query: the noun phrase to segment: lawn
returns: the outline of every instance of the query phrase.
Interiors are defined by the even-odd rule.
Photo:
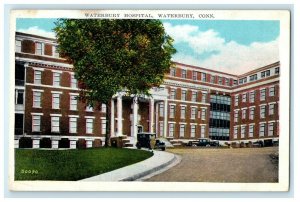
[[[92,148],[94,149],[70,150],[46,150],[24,149],[15,149],[15,180],[48,180],[69,181],[73,181],[82,179],[97,175],[145,160],[153,155],[151,152],[141,150],[113,148]]]

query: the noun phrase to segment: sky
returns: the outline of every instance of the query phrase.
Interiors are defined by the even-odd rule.
[[[279,21],[231,20],[162,20],[166,31],[174,40],[174,46],[178,52],[172,57],[173,61],[202,67],[219,71],[222,71],[233,74],[241,74],[260,67],[279,61],[279,36],[280,32]],[[54,28],[56,19],[48,18],[30,19],[26,17],[21,19],[17,19],[16,30],[22,32],[55,38],[55,35],[52,29]]]

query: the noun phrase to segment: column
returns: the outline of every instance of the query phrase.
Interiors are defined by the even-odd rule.
[[[33,139],[33,144],[32,145],[33,147],[31,148],[40,148],[40,138],[37,138]]]
[[[86,139],[86,148],[91,148],[92,146],[93,140],[89,139]]]
[[[134,146],[137,139],[137,132],[138,116],[138,101],[137,97],[134,97],[133,100],[133,121],[132,126],[133,130],[134,144]]]
[[[14,142],[14,148],[19,148],[19,139],[15,139]]]
[[[117,136],[121,136],[123,134],[122,121],[122,96],[120,93],[117,98],[117,119],[118,117],[117,124]]]
[[[167,137],[167,127],[168,115],[167,111],[168,113],[168,101],[166,100],[164,100],[164,135],[162,136]]]
[[[114,137],[115,135],[115,130],[114,123],[115,125],[114,110],[114,101],[115,100],[111,99],[111,114],[110,129],[111,137]]]
[[[149,107],[149,132],[152,133],[155,131],[153,129],[154,125],[154,99],[152,98],[150,98]]]

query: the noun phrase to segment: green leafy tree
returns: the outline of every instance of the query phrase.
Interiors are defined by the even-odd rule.
[[[57,19],[55,30],[58,43],[58,50],[61,56],[67,59],[74,67],[75,76],[78,80],[81,88],[79,98],[93,107],[96,103],[105,103],[107,107],[106,119],[107,121],[105,145],[108,145],[110,130],[110,100],[118,92],[126,92],[127,95],[146,95],[150,96],[149,91],[152,87],[156,87],[162,84],[165,75],[173,64],[171,58],[176,51],[172,44],[174,40],[166,34],[162,23],[158,20],[136,20],[102,19]]]

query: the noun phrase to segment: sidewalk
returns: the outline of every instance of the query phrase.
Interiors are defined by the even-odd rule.
[[[180,162],[180,158],[177,156],[171,153],[160,151],[153,151],[154,155],[150,158],[138,163],[128,166],[109,172],[81,180],[79,181],[134,181],[152,174],[161,170],[167,167],[170,168]]]

